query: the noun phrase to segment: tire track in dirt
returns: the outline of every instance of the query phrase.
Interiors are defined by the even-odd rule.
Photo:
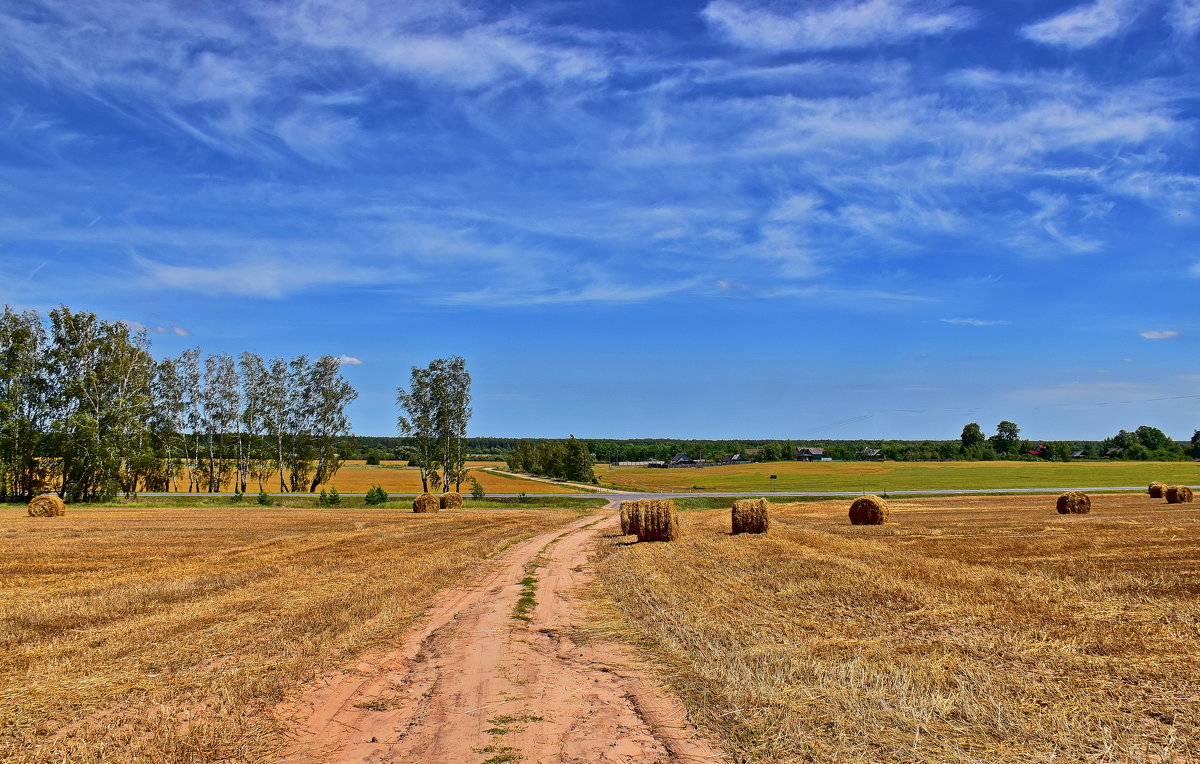
[[[616,525],[615,500],[599,519],[592,515],[515,545],[491,559],[470,584],[440,592],[419,625],[396,650],[368,656],[352,668],[314,683],[299,697],[276,710],[292,732],[283,761],[310,764],[314,762],[370,762],[374,764],[483,764],[487,762],[716,762],[724,757],[690,725],[681,703],[665,691],[625,648],[609,644],[578,644],[570,636],[585,616],[571,591],[589,580],[588,555],[599,534]],[[528,623],[512,617],[527,575],[536,576],[536,605],[527,613]]]

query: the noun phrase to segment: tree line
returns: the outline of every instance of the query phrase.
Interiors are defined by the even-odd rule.
[[[151,354],[147,332],[61,306],[44,317],[34,311],[16,312],[6,305],[0,320],[0,500],[23,500],[43,490],[54,490],[70,501],[93,501],[145,491],[221,491],[227,484],[244,493],[253,482],[260,490],[313,491],[333,477],[342,463],[339,447],[351,428],[344,409],[359,395],[341,375],[339,361],[331,356],[264,359],[255,353],[202,355],[198,348],[158,361]]]
[[[568,440],[545,440],[535,441],[526,439],[518,440],[507,458],[507,465],[514,471],[563,480],[591,483],[595,482],[594,467],[594,459],[586,442],[576,439],[572,434]]]

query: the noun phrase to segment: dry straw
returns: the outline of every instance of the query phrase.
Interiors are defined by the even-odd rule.
[[[637,529],[640,525],[641,513],[641,502],[636,500],[620,501],[620,526],[622,535],[637,535]]]
[[[850,522],[855,525],[880,525],[885,523],[889,516],[889,509],[886,501],[878,496],[874,495],[868,495],[859,498],[853,502],[849,510]]]
[[[756,499],[741,499],[734,501],[731,514],[733,534],[748,533],[767,533],[769,525],[768,504],[765,498]]]
[[[441,507],[441,500],[438,496],[431,493],[423,493],[415,498],[413,502],[413,509],[414,513],[435,513],[439,511]]]
[[[1165,493],[1166,502],[1173,504],[1188,503],[1193,503],[1193,492],[1190,487],[1183,485],[1168,487]]]
[[[679,539],[679,525],[677,509],[674,500],[664,499],[638,501],[639,506],[634,510],[638,517],[637,526],[635,530],[639,542],[646,541],[673,541]]]
[[[456,492],[448,492],[440,495],[440,509],[462,509],[464,502],[462,495]]]
[[[1058,497],[1056,506],[1059,514],[1086,514],[1091,512],[1091,503],[1090,498],[1085,493],[1078,491],[1070,491],[1062,494]]]
[[[1148,493],[1151,498],[1163,498],[1166,490],[1168,486],[1164,483],[1155,481],[1150,483],[1148,487]]]
[[[65,513],[66,506],[63,500],[58,496],[54,494],[44,494],[33,498],[29,503],[28,508],[28,515],[32,517],[48,517],[63,516]]]

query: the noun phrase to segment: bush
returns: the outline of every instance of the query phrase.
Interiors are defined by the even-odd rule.
[[[243,491],[235,491],[231,500],[231,501],[235,503],[239,503],[243,501],[244,497]]]
[[[469,479],[471,486],[471,495],[474,500],[479,501],[483,500],[486,495],[483,487],[479,481],[475,477],[471,476]]]
[[[328,492],[323,489],[318,497],[317,504],[318,507],[338,507],[341,503],[341,498],[336,488],[331,488]]]
[[[273,501],[271,496],[264,490],[258,493],[257,504],[261,506],[273,506]]]
[[[366,465],[376,466],[380,465],[381,460],[378,452],[372,451],[367,454],[365,461]]]
[[[388,500],[388,494],[379,486],[373,486],[366,492],[365,503],[368,506],[379,506],[385,504]]]

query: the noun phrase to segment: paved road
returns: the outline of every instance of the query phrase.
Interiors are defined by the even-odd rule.
[[[865,491],[810,491],[796,492],[778,491],[756,492],[751,491],[733,492],[650,492],[610,491],[603,494],[595,492],[568,494],[524,494],[528,499],[581,498],[613,498],[621,500],[651,498],[726,498],[750,496],[806,497],[839,497],[860,495]],[[1073,490],[1088,492],[1121,491],[1146,491],[1146,485],[1134,486],[1061,487],[904,490],[875,489],[864,492],[891,496],[943,495],[1030,494],[1058,493]],[[139,493],[144,497],[233,497],[231,493]],[[489,493],[487,498],[515,498],[522,495],[513,493]],[[293,493],[270,493],[271,497],[311,496],[315,494]],[[389,498],[410,498],[419,495],[414,493],[389,493]],[[252,504],[256,493],[246,493],[244,500]],[[340,493],[344,497],[363,497],[364,493]],[[1199,491],[1200,486],[1190,486]]]

